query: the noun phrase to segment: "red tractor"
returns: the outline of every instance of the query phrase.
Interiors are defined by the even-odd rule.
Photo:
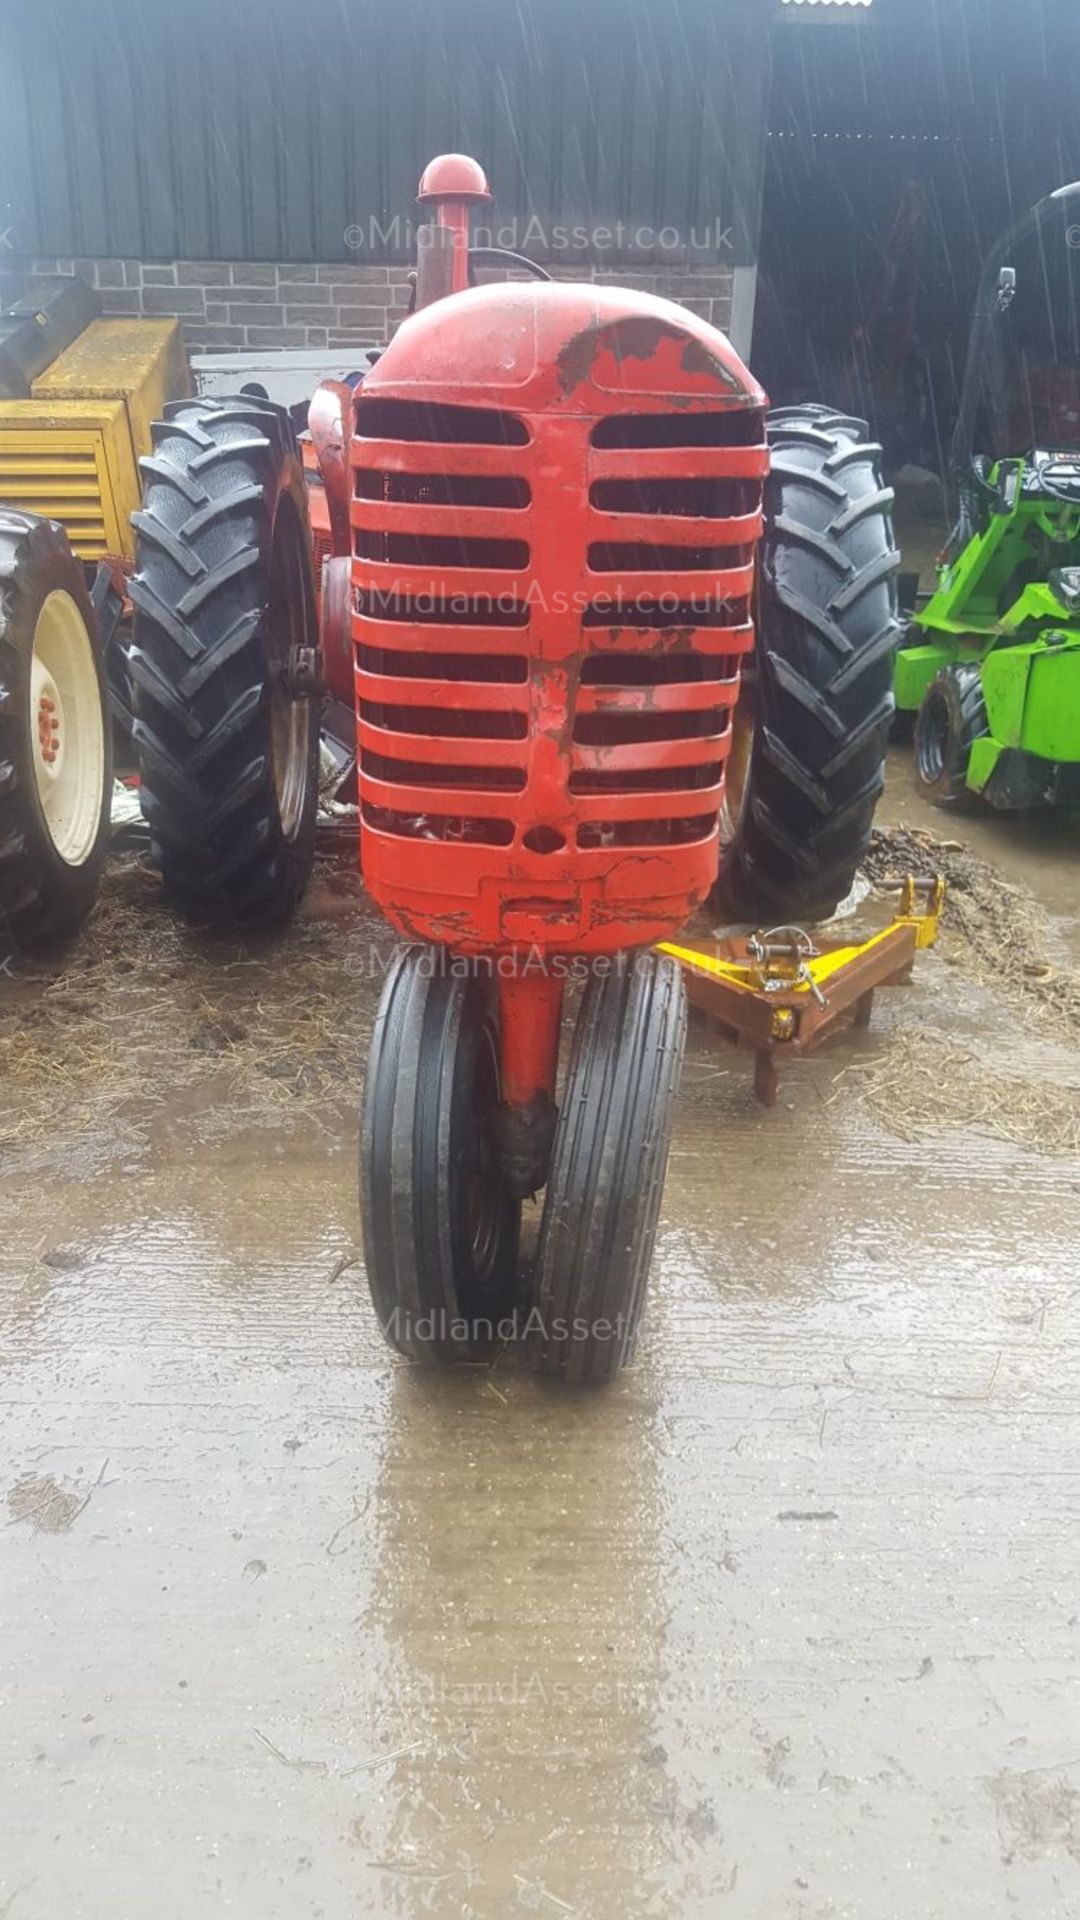
[[[636,292],[561,283],[512,256],[533,277],[475,287],[468,212],[488,187],[475,161],[447,155],[427,168],[415,311],[357,388],[320,387],[309,414],[332,553],[324,567],[318,633],[302,466],[285,415],[261,399],[181,402],[156,431],[139,531],[132,672],[145,808],[167,888],[188,912],[248,928],[272,924],[295,906],[313,859],[320,688],[356,704],[362,865],[368,890],[406,940],[386,981],[372,1043],[360,1134],[366,1270],[384,1334],[406,1355],[440,1362],[475,1352],[477,1339],[521,1304],[518,1246],[522,1198],[546,1190],[526,1323],[543,1364],[573,1381],[610,1378],[633,1351],[653,1248],[687,1019],[680,972],[653,949],[713,896],[728,918],[770,924],[826,917],[849,888],[881,786],[897,625],[890,501],[862,424],[812,405],[766,417],[766,397],[724,336],[679,306]],[[556,1088],[564,993],[581,981],[569,1062]]]

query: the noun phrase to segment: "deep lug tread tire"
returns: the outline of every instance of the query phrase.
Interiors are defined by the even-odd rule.
[[[316,644],[314,585],[304,482],[295,434],[286,411],[267,401],[242,397],[171,402],[153,429],[153,453],[141,461],[145,500],[135,516],[136,568],[130,588],[136,618],[127,664],[142,782],[142,806],[168,896],[191,918],[238,930],[256,930],[282,923],[296,907],[312,870],[318,793],[319,706],[313,697],[304,702],[300,796],[293,821],[284,822],[274,770],[272,686],[281,668],[282,635],[309,646]],[[284,515],[290,550],[290,606],[273,605],[272,551]]]
[[[363,1246],[371,1297],[384,1339],[407,1357],[436,1366],[470,1358],[485,1343],[475,1335],[478,1320],[495,1322],[511,1308],[517,1284],[521,1204],[505,1184],[488,1118],[477,1106],[498,1104],[496,1003],[490,980],[448,972],[433,949],[412,946],[397,957],[384,986],[371,1043],[361,1120],[360,1179]],[[481,1197],[473,1202],[483,1220],[479,1247],[470,1223],[468,1183],[480,1171]]]
[[[96,900],[108,849],[111,822],[112,762],[105,670],[96,622],[82,567],[59,524],[9,507],[0,507],[0,963],[72,932],[86,917]],[[38,797],[32,742],[31,669],[38,618],[47,596],[55,591],[66,594],[78,610],[91,645],[103,730],[103,756],[96,830],[87,856],[74,865],[60,856],[46,823]]]
[[[760,551],[754,733],[742,807],[723,861],[713,903],[731,920],[757,922],[818,921],[828,917],[848,892],[865,849],[884,779],[885,750],[894,709],[891,679],[899,631],[896,586],[899,563],[891,523],[892,492],[882,484],[879,448],[868,442],[866,424],[819,406],[808,405],[771,412],[767,425],[773,465],[765,488],[766,524]]]
[[[936,805],[954,810],[975,809],[980,797],[967,785],[967,772],[972,745],[989,732],[980,666],[970,663],[954,663],[942,669],[931,683],[916,714],[914,743],[916,776],[922,795]]]
[[[573,1383],[599,1383],[611,1380],[634,1354],[654,1248],[686,1033],[686,995],[681,970],[668,956],[645,953],[622,959],[612,973],[591,978],[582,997],[557,1128],[539,1238],[533,1292],[542,1325],[536,1353],[540,1367]],[[605,1321],[620,1328],[617,1337],[597,1328]]]

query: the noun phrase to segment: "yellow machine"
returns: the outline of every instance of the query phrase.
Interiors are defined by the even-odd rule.
[[[121,576],[135,556],[130,514],[140,505],[139,457],[152,451],[152,425],[171,400],[188,396],[192,387],[177,319],[100,318],[98,296],[74,275],[36,283],[0,316],[0,971],[27,951],[71,932],[90,913],[106,863],[112,826],[114,717],[124,729],[129,708],[126,657],[117,636],[126,603]]]
[[[151,424],[169,400],[186,397],[192,390],[178,319],[95,318],[31,383],[28,398],[0,399],[0,501],[61,523],[78,558],[93,563],[107,555],[133,557],[133,538],[129,515],[140,505],[139,457],[151,451]]]

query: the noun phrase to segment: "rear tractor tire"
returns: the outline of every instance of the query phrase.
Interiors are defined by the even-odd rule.
[[[95,902],[108,848],[112,786],[112,761],[104,669],[96,623],[81,566],[58,523],[0,506],[0,965],[26,950],[72,932],[84,919]]]
[[[306,495],[296,436],[285,410],[255,396],[173,402],[153,431],[154,452],[143,460],[143,509],[134,515],[137,566],[129,587],[136,615],[128,662],[143,804],[154,854],[169,896],[190,918],[244,931],[274,926],[289,917],[303,892],[313,863],[318,784],[319,716],[317,627]]]
[[[759,555],[758,642],[747,673],[746,697],[735,717],[728,804],[731,835],[712,902],[730,920],[762,924],[814,922],[828,918],[848,892],[869,840],[873,814],[884,783],[885,752],[894,709],[892,678],[899,629],[896,581],[899,564],[891,521],[892,493],[882,482],[879,447],[867,443],[867,425],[820,406],[806,404],[773,412],[767,421],[772,464],[765,494],[765,530]]]
[[[989,731],[979,665],[952,664],[940,671],[929,686],[918,711],[915,726],[915,764],[918,786],[924,797],[940,807],[958,810],[978,806],[977,794],[967,785],[967,772],[972,745]]]

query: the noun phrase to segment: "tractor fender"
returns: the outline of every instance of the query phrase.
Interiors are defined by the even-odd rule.
[[[351,631],[351,557],[336,553],[323,561],[320,609],[320,641],[326,683],[332,695],[352,709],[355,701],[355,673]]]
[[[353,418],[353,392],[345,383],[326,379],[315,391],[308,409],[308,425],[325,489],[334,555],[347,555],[351,549],[349,448]]]

